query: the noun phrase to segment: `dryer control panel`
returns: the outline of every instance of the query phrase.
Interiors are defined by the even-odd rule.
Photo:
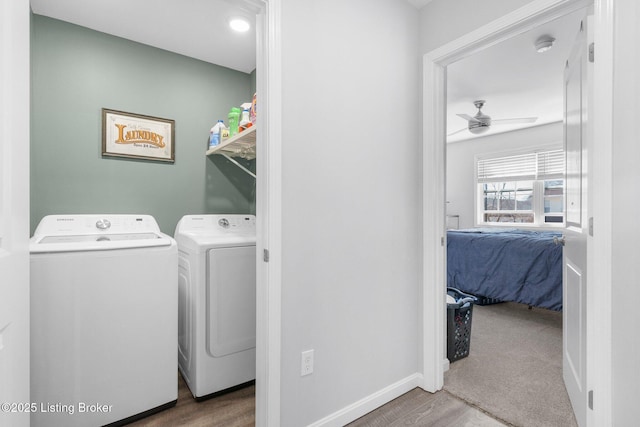
[[[230,234],[255,235],[256,225],[256,220],[254,215],[235,214],[215,214],[213,215],[186,215],[180,221],[176,230],[176,234],[181,233],[203,233],[209,235],[226,235]]]

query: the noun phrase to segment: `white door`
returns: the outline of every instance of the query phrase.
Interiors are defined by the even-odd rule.
[[[24,406],[29,400],[29,254],[28,250],[29,228],[29,65],[30,4],[28,0],[0,1],[0,304],[0,405],[0,426],[29,426],[29,413]]]
[[[587,19],[584,19],[574,45],[572,53],[567,62],[564,76],[566,173],[565,188],[566,224],[563,257],[563,377],[578,423],[582,427],[586,426],[587,395],[586,384],[586,330],[587,236],[589,229],[587,207],[587,153],[589,143],[587,129],[587,101],[589,74],[587,31]]]

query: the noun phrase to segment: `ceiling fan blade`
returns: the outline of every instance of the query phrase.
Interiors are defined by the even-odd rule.
[[[481,122],[474,117],[470,116],[466,114],[456,114],[460,117],[466,120],[472,122],[479,123]]]
[[[518,118],[504,119],[500,119],[492,120],[492,124],[498,124],[496,125],[507,124],[521,124],[532,123],[536,121],[538,117],[530,117],[528,118]]]
[[[446,135],[448,136],[452,136],[461,132],[468,130],[468,128],[466,127],[464,128],[463,128],[449,134]]]

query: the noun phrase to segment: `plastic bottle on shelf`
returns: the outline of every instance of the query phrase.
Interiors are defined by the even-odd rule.
[[[241,131],[246,129],[252,126],[252,122],[250,120],[250,113],[249,108],[245,108],[242,112],[241,119],[239,123],[239,127]]]
[[[256,120],[257,107],[257,103],[256,94],[254,93],[252,101],[252,104],[250,108],[250,119],[253,124],[255,124]]]
[[[225,128],[224,121],[222,120],[218,120],[218,122],[210,129],[209,143],[208,145],[209,149],[214,147],[220,144],[221,140],[221,128]]]
[[[229,128],[222,124],[221,128],[220,129],[220,140],[221,144],[225,140],[229,138]]]
[[[240,118],[241,111],[240,108],[234,107],[232,107],[228,115],[229,129],[229,136],[232,137],[238,133],[239,122]]]

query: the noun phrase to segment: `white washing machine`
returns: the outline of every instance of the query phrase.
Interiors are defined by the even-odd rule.
[[[174,237],[178,243],[179,253],[179,341],[178,363],[182,376],[196,399],[204,399],[228,389],[245,385],[255,379],[256,291],[256,223],[254,215],[186,215],[179,221]]]
[[[52,215],[42,219],[30,242],[31,260],[31,426],[40,426],[101,426],[114,423],[120,424],[174,405],[177,400],[177,309],[178,301],[177,278],[177,244],[171,237],[162,233],[153,217],[146,215]]]

